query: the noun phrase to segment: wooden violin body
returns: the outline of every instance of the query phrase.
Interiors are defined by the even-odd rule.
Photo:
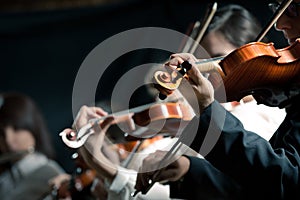
[[[273,43],[269,43],[255,42],[247,44],[235,50],[226,56],[219,64],[223,71],[224,75],[222,76],[222,80],[216,88],[216,98],[219,99],[218,97],[223,83],[226,94],[226,101],[232,101],[239,100],[245,96],[251,94],[255,94],[256,91],[265,88],[285,88],[300,83],[300,38],[294,44],[282,49],[276,50]]]
[[[70,180],[62,182],[59,188],[57,188],[56,197],[56,199],[65,199],[69,198],[74,199],[86,199],[87,197],[92,198],[93,196],[90,189],[92,185],[94,180],[98,177],[96,177],[96,172],[95,170],[90,168],[85,162],[81,155],[77,153],[75,153],[71,156],[75,158],[76,169],[72,176]],[[76,155],[76,158],[73,156]]]

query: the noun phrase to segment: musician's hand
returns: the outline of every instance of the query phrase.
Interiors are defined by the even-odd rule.
[[[192,65],[191,69],[187,71],[188,80],[189,82],[192,86],[194,90],[195,94],[197,98],[199,108],[201,113],[203,110],[205,108],[213,102],[214,98],[214,90],[212,85],[200,72],[195,64],[198,60],[191,54],[187,53],[181,53],[179,54],[175,54],[171,55],[171,59],[165,64],[166,66],[171,68],[176,69],[177,66],[185,61],[189,61]],[[190,104],[194,107],[196,105]],[[188,101],[190,101],[189,98]]]
[[[59,199],[70,199],[71,197],[71,191],[70,193],[69,188],[71,177],[71,175],[67,174],[60,174],[56,176],[49,180],[49,184],[52,189],[53,187],[53,190],[56,190],[56,198]]]
[[[152,181],[157,182],[176,181],[183,177],[187,172],[189,168],[190,163],[189,159],[183,156],[181,156],[166,166],[165,165],[161,165],[161,163],[164,159],[164,157],[167,152],[159,150],[151,154],[143,160],[143,164],[140,168],[137,178],[136,182],[135,189],[142,192],[144,195],[147,191],[147,189]],[[160,169],[158,169],[158,166],[164,166]],[[151,180],[151,182],[148,181]]]
[[[113,117],[108,117],[104,120],[99,122],[99,126],[98,124],[93,125],[89,131],[89,135],[84,143],[80,147],[78,151],[89,168],[96,170],[97,174],[102,178],[111,181],[116,174],[117,170],[117,166],[111,162],[110,158],[106,157],[101,150],[106,140],[104,140],[107,130],[115,121]],[[89,120],[107,114],[102,109],[96,108],[82,107],[74,123],[77,127],[81,127],[87,124]],[[75,135],[75,130],[68,128],[63,131],[65,135],[71,135],[72,131]],[[74,141],[70,141],[71,144]]]
[[[107,112],[102,109],[103,108],[98,107],[94,107],[82,106],[79,111],[76,117],[72,126],[72,127],[75,131],[80,129],[82,127],[87,124],[89,120],[95,118],[99,118],[107,115]]]

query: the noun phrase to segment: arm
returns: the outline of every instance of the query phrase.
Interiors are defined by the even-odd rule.
[[[153,171],[164,159],[166,152],[160,151],[156,151],[144,159],[143,164],[140,170],[143,172],[138,174],[137,180],[135,188],[145,194],[146,189],[149,185],[148,180],[167,182],[170,184],[170,198],[195,199],[241,199],[241,187],[236,182],[213,166],[207,161],[199,157],[187,156],[180,156],[173,162],[167,166],[154,171]]]
[[[228,112],[226,112],[224,123],[219,123],[218,115],[213,115],[214,112],[218,113],[224,109],[215,101],[203,114],[203,118],[208,120],[200,120],[202,129],[209,129],[209,124],[214,124],[214,130],[209,130],[221,133],[216,143],[205,157],[209,161],[218,169],[230,176],[245,188],[263,191],[265,195],[272,196],[284,196],[298,193],[297,185],[299,181],[298,177],[300,162],[298,151],[300,145],[299,134],[299,122],[287,120],[283,123],[289,123],[278,130],[280,131],[274,135],[280,141],[279,144],[271,143],[253,132],[247,131],[243,128],[241,122]],[[198,131],[197,137],[201,138],[204,135],[210,133]],[[201,145],[196,139],[194,141],[194,147]]]
[[[189,162],[189,168],[186,174],[182,178],[175,182],[170,182],[170,192],[171,198],[196,199],[231,199],[229,200],[238,199],[242,199],[240,195],[241,191],[241,187],[232,179],[228,176],[217,169],[207,161],[207,160],[195,157],[187,157]]]

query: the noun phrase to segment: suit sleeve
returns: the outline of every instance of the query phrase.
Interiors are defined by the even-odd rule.
[[[196,157],[188,157],[190,161],[190,167],[188,172],[181,181],[173,182],[170,183],[170,198],[193,199],[229,199],[227,200],[241,199],[241,187],[232,179],[228,176],[223,173],[210,164],[207,160]]]
[[[244,192],[250,195],[251,191],[261,192],[268,197],[277,197],[287,198],[293,195],[299,196],[299,169],[300,165],[299,152],[300,146],[299,123],[290,119],[284,121],[283,123],[290,123],[285,126],[283,140],[279,146],[273,146],[267,140],[252,132],[245,130],[239,120],[230,113],[225,110],[218,102],[213,102],[202,114],[199,119],[199,125],[197,133],[193,141],[190,146],[201,154],[205,156],[205,159],[219,171],[225,174],[235,181],[239,186],[243,188]],[[196,163],[192,161],[190,173],[194,174],[199,170],[201,171],[203,167],[194,171]],[[208,135],[211,138],[207,139]],[[190,131],[187,127],[187,131]]]

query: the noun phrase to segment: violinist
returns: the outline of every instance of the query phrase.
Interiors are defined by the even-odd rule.
[[[64,172],[61,166],[54,160],[54,156],[50,138],[44,121],[41,114],[33,100],[30,97],[20,93],[9,92],[0,94],[0,98],[1,102],[0,107],[0,133],[1,141],[6,143],[1,144],[1,148],[5,146],[8,148],[2,149],[0,157],[1,161],[0,166],[4,168],[4,169],[0,176],[0,195],[2,200],[22,199],[27,200],[52,199],[52,189],[48,183],[49,180],[53,177]]]
[[[300,181],[299,177],[300,157],[300,115],[299,102],[300,98],[299,75],[292,84],[289,79],[280,87],[270,87],[271,95],[258,94],[253,96],[258,102],[286,109],[287,114],[284,120],[269,141],[250,131],[245,130],[241,122],[222,107],[214,97],[214,91],[210,82],[200,73],[195,64],[197,60],[192,54],[174,54],[166,67],[176,68],[181,63],[187,60],[191,61],[192,67],[187,73],[188,80],[194,87],[200,109],[199,117],[195,117],[192,122],[199,124],[196,137],[190,146],[199,152],[205,134],[219,133],[216,143],[205,156],[205,160],[189,156],[183,156],[167,167],[161,169],[159,174],[152,172],[139,174],[135,188],[142,191],[150,185],[146,180],[159,181],[171,181],[171,195],[178,198],[193,199],[226,199],[299,199],[300,195]],[[300,0],[294,0],[277,20],[275,27],[278,31],[282,31],[285,37],[291,45],[300,37]],[[160,153],[156,153],[145,158],[142,168],[147,169],[159,165],[159,160],[164,156]],[[194,131],[190,126],[184,131],[188,133]],[[271,6],[277,8],[280,2],[276,2]],[[219,119],[224,114],[224,123]],[[212,123],[213,130],[209,128]],[[228,177],[224,179],[219,177]]]
[[[212,57],[226,56],[231,52],[241,46],[250,42],[254,41],[261,29],[260,23],[258,21],[248,10],[237,4],[228,4],[218,9],[209,25],[205,34],[200,44],[207,52]],[[240,100],[221,104],[239,119],[244,125],[245,129],[250,130],[260,135],[268,140],[283,120],[286,114],[284,109],[280,109],[276,107],[272,107],[257,103],[251,94]],[[213,77],[217,78],[216,73],[212,73],[209,78]],[[265,37],[263,41],[268,41]]]

